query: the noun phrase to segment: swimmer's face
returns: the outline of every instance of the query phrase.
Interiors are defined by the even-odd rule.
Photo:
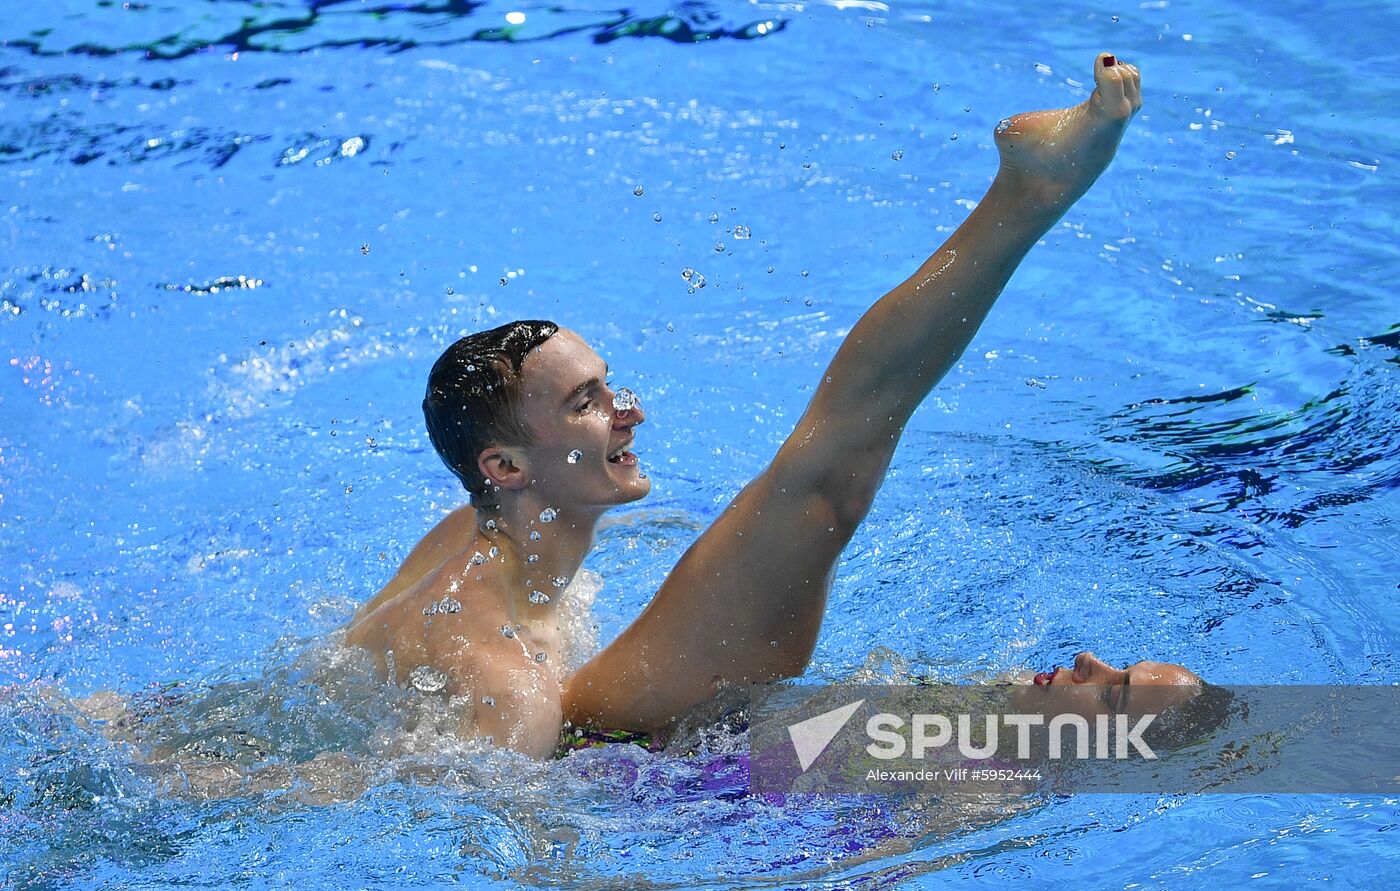
[[[561,511],[570,507],[602,507],[635,501],[647,495],[651,486],[631,448],[636,428],[646,417],[640,405],[620,412],[614,408],[607,364],[576,334],[562,328],[527,356],[521,367],[521,417],[537,440],[533,446],[516,449],[526,464],[530,486],[549,505]]]
[[[1016,689],[1013,697],[1017,707],[1044,714],[1075,713],[1091,719],[1097,715],[1116,714],[1140,715],[1157,714],[1191,699],[1202,689],[1203,680],[1181,665],[1144,660],[1121,668],[1108,665],[1089,652],[1077,654],[1072,668],[1060,667],[1051,672],[1037,674],[1033,684]]]

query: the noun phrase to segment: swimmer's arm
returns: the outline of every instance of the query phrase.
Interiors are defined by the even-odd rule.
[[[357,610],[357,616],[366,615],[417,583],[449,558],[462,551],[474,532],[476,521],[475,510],[469,504],[455,510],[436,524],[415,546],[391,580],[372,598]]]

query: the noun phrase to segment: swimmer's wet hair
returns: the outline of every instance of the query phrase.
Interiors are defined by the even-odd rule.
[[[472,505],[482,510],[500,506],[498,498],[477,465],[480,452],[493,445],[529,446],[535,439],[519,416],[521,366],[526,356],[560,330],[556,323],[543,320],[520,320],[461,338],[445,350],[431,369],[423,408],[429,437],[439,456],[469,492]]]
[[[1194,695],[1186,701],[1166,709],[1158,717],[1143,733],[1143,739],[1152,749],[1169,751],[1182,749],[1208,738],[1235,719],[1247,718],[1248,710],[1243,701],[1237,702],[1234,693],[1228,688],[1202,681]]]

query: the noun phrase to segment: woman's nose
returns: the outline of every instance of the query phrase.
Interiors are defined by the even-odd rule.
[[[1108,675],[1115,670],[1100,660],[1092,652],[1086,651],[1080,653],[1075,657],[1074,680],[1079,683],[1086,683],[1096,679],[1103,683]]]

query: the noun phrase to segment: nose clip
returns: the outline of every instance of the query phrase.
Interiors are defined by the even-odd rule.
[[[635,409],[640,408],[641,404],[639,399],[633,390],[626,387],[621,387],[614,395],[612,402],[613,408],[617,414],[624,414]]]

